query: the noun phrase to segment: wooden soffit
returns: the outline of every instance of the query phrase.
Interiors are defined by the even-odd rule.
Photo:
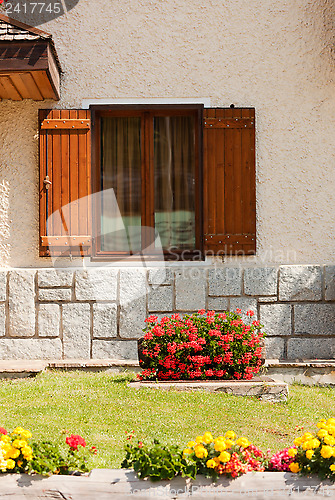
[[[0,14],[0,99],[9,99],[17,101],[24,99],[32,99],[36,101],[41,101],[45,99],[59,100],[60,96],[60,79],[61,69],[51,35],[36,28],[31,27]]]

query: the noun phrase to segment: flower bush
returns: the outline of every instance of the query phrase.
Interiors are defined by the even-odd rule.
[[[329,418],[328,420],[322,419],[317,425],[319,430],[314,434],[307,432],[293,441],[295,446],[287,451],[293,459],[289,466],[290,471],[294,473],[308,474],[318,474],[321,479],[328,478],[335,482],[335,418]]]
[[[205,432],[203,436],[196,437],[195,441],[188,442],[187,447],[183,451],[183,455],[189,465],[195,464],[196,468],[196,472],[212,478],[214,480],[223,475],[234,478],[251,471],[265,471],[266,458],[262,451],[254,445],[245,437],[237,437],[234,431],[227,431],[224,436],[219,436],[214,439],[210,432]]]
[[[198,474],[202,474],[214,480],[223,475],[234,478],[250,471],[264,471],[267,461],[263,452],[244,437],[237,438],[236,434],[232,431],[228,431],[224,436],[218,436],[215,440],[210,432],[205,432],[203,436],[199,436],[193,441],[188,442],[187,446],[183,451],[177,446],[162,446],[156,439],[151,447],[140,441],[128,442],[125,447],[126,457],[120,467],[127,468],[132,467],[141,479],[148,477],[154,481],[165,479],[171,479],[178,475],[195,479]],[[130,434],[127,439],[131,441],[134,435]]]
[[[0,468],[1,472],[24,472],[29,470],[31,462],[33,458],[33,450],[29,443],[32,436],[31,432],[20,427],[18,427],[9,434],[4,428],[0,428]]]
[[[85,440],[79,435],[71,435],[67,437],[65,441],[68,446],[66,449],[58,444],[52,443],[48,441],[38,441],[32,442],[32,433],[28,430],[18,427],[9,434],[6,429],[0,427],[0,472],[31,473],[36,473],[44,475],[59,474],[70,474],[74,472],[88,472],[87,459],[82,450],[87,446]],[[96,455],[96,447],[91,447],[90,452]]]
[[[163,317],[159,322],[157,316],[150,316],[144,321],[148,324],[144,329],[144,337],[141,343],[142,354],[145,358],[145,367],[139,375],[140,380],[150,380],[157,379],[161,380],[224,379],[250,379],[258,373],[262,363],[261,358],[263,333],[259,321],[252,320],[253,311],[248,311],[249,323],[243,322],[240,315],[241,311],[237,308],[236,312],[215,313],[215,311],[200,310],[196,313],[182,317],[177,314],[167,317]]]

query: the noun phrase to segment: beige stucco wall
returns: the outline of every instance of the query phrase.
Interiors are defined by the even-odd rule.
[[[125,0],[121,2],[80,0],[79,5],[66,15],[41,27],[53,34],[64,72],[60,102],[46,101],[42,103],[2,101],[0,105],[0,266],[45,266],[51,263],[38,257],[38,163],[37,110],[41,107],[81,107],[84,98],[210,98],[212,106],[255,106],[257,115],[257,200],[258,262],[313,263],[329,263],[334,261],[335,247],[334,229],[335,115],[335,51],[335,3],[331,0],[225,0],[167,0],[163,1]]]

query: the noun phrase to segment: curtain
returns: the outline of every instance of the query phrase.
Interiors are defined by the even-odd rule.
[[[177,247],[182,249],[195,247],[195,125],[193,116],[166,116],[162,117],[154,117],[154,155],[155,189],[155,225],[160,237],[163,248]]]
[[[102,173],[101,180],[102,202],[101,237],[101,250],[106,251],[141,251],[141,119],[137,117],[109,117],[102,119]],[[117,204],[109,194],[103,192],[113,188]]]

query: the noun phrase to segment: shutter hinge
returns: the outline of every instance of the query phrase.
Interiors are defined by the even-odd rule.
[[[52,181],[51,183],[50,179],[48,175],[44,178],[43,182],[45,186],[45,188],[47,191],[52,184]]]

